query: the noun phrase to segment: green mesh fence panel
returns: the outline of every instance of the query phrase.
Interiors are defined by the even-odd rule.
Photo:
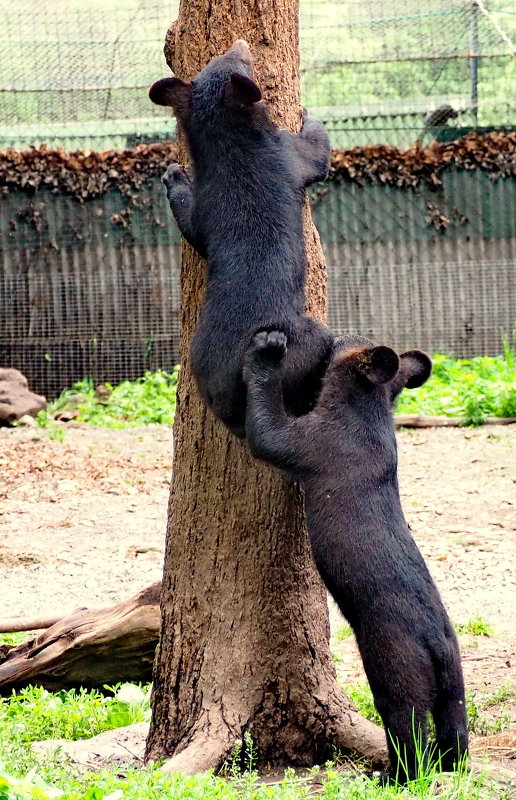
[[[452,123],[463,128],[500,126],[514,123],[516,88],[516,13],[509,3],[480,0],[401,0],[395,3],[384,0],[350,2],[301,2],[302,91],[304,103],[326,121],[336,148],[387,142],[405,147],[416,139],[435,138]]]
[[[516,12],[506,0],[343,0],[301,0],[300,29],[303,103],[326,121],[336,148],[380,142],[407,145],[416,138],[435,137],[452,123],[460,128],[502,126],[514,123]],[[165,32],[177,13],[177,4],[143,0],[41,0],[36,9],[30,0],[2,1],[0,7],[2,58],[0,65],[0,146],[26,147],[43,141],[70,149],[86,147],[104,149],[173,135],[174,125],[171,117],[148,101],[147,88],[155,79],[169,73],[162,54]],[[444,106],[451,106],[453,117],[425,123],[429,115]]]
[[[52,396],[83,376],[115,382],[157,367],[170,368],[179,358],[180,299],[179,288],[180,241],[160,183],[156,180],[148,207],[127,209],[127,202],[117,191],[81,204],[62,194],[13,192],[2,198],[0,209],[0,365],[14,365],[26,372],[36,390]],[[462,172],[451,169],[443,172],[443,188],[435,193],[426,188],[408,191],[386,186],[328,183],[318,189],[314,212],[328,262],[329,323],[336,332],[357,331],[402,349],[418,346],[465,356],[500,353],[502,333],[510,336],[516,325],[515,178],[492,180],[481,170]],[[325,122],[335,148],[384,143],[405,147],[415,141],[450,140],[469,130],[509,129],[514,125],[516,12],[506,0],[346,0],[331,2],[301,0],[300,32],[303,103]],[[177,4],[143,0],[42,0],[36,6],[28,0],[0,1],[0,146],[24,149],[45,142],[57,148],[105,150],[175,136],[172,116],[148,102],[147,86],[169,72],[162,53],[165,32],[177,13]]]
[[[83,377],[115,383],[159,367],[168,369],[179,360],[180,314],[180,237],[158,180],[150,195],[153,203],[123,216],[129,202],[116,191],[83,203],[45,190],[33,198],[23,192],[13,192],[2,200],[0,241],[0,364],[24,370],[36,390],[51,396]],[[437,193],[425,185],[409,191],[386,186],[332,182],[319,186],[313,211],[327,259],[329,324],[336,333],[358,332],[402,350],[417,347],[468,357],[502,352],[502,333],[510,337],[516,326],[516,223],[515,207],[516,181],[508,178],[492,181],[481,170],[465,171],[450,169],[443,173],[443,189]],[[449,220],[445,228],[435,227],[436,218]],[[124,218],[124,226],[112,222]]]

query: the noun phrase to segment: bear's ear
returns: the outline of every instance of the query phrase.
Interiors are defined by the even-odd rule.
[[[226,85],[225,98],[227,104],[241,106],[250,106],[261,100],[262,96],[260,89],[254,81],[247,77],[238,73],[232,73],[230,79]]]
[[[380,385],[388,383],[397,375],[399,368],[399,359],[395,351],[386,346],[376,346],[376,347],[365,349],[361,351],[361,355],[357,360],[356,365],[357,371],[375,385]]]
[[[159,105],[172,107],[175,114],[179,115],[184,114],[187,109],[190,91],[190,84],[185,83],[176,77],[162,79],[154,83],[149,90],[149,97],[152,102]]]
[[[419,350],[411,350],[400,355],[400,367],[399,374],[400,390],[405,387],[408,388],[417,388],[426,382],[430,376],[432,371],[432,362],[429,356],[425,353]]]

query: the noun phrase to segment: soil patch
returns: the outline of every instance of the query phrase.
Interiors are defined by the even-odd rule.
[[[48,431],[37,429],[0,429],[0,579],[2,583],[2,617],[64,614],[80,606],[101,607],[123,600],[161,578],[172,455],[172,433],[166,426],[119,430],[97,429],[69,422],[62,441],[49,438]],[[399,430],[401,495],[407,519],[440,590],[453,622],[463,625],[478,616],[493,628],[493,636],[460,635],[467,687],[476,693],[485,735],[473,737],[473,751],[477,756],[486,751],[492,758],[515,759],[516,709],[515,698],[487,707],[484,696],[492,697],[501,686],[516,687],[516,575],[514,570],[516,547],[516,424],[505,428]],[[335,644],[339,677],[345,684],[365,679],[353,638]],[[333,631],[340,629],[344,621],[330,604]]]

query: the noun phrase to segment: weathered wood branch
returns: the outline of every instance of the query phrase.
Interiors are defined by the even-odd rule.
[[[157,582],[131,598],[112,607],[98,610],[80,608],[56,622],[39,635],[18,646],[0,648],[0,694],[32,684],[40,685],[53,691],[77,687],[99,688],[107,684],[123,681],[151,681],[155,650],[159,639],[160,613],[159,603],[161,584]]]
[[[48,628],[60,621],[64,617],[56,615],[52,617],[18,618],[9,618],[0,622],[0,633],[9,633],[29,631],[36,631]]]
[[[462,427],[468,424],[464,418],[457,417],[435,416],[431,416],[416,414],[399,414],[394,417],[396,427],[410,427],[421,428],[444,427]],[[489,417],[484,420],[483,425],[506,425],[516,423],[516,418],[509,418]]]

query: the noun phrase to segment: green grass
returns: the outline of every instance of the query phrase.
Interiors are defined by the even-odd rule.
[[[53,738],[60,738],[74,740],[91,737],[102,731],[127,725],[136,722],[150,719],[149,689],[131,684],[122,684],[111,689],[108,695],[92,690],[72,690],[52,693],[40,687],[30,687],[23,689],[7,698],[0,698],[0,729],[4,739],[6,732],[12,731],[17,742],[26,743]]]
[[[6,633],[0,634],[0,646],[3,645],[15,646],[21,644],[27,639],[29,634],[22,632],[17,632],[13,633]]]
[[[255,771],[256,749],[248,733],[242,742],[236,742],[233,754],[226,763],[226,777],[217,777],[209,772],[191,776],[162,774],[158,765],[142,769],[122,769],[118,766],[93,774],[73,765],[61,754],[48,755],[38,761],[29,746],[31,741],[49,738],[81,738],[149,716],[148,689],[126,684],[114,688],[108,697],[94,691],[49,693],[42,689],[28,688],[16,696],[0,700],[0,800],[53,800],[58,797],[68,800],[228,800],[304,800],[317,795],[328,800],[406,800],[439,796],[443,800],[505,800],[503,793],[480,775],[475,776],[465,768],[458,774],[444,777],[434,770],[422,768],[418,779],[405,788],[394,786],[384,787],[360,774],[360,766],[350,772],[343,772],[330,763],[297,775],[290,769],[283,778],[263,783]],[[369,689],[362,687],[347,687],[355,702],[365,710],[371,701]],[[515,689],[507,685],[499,688],[497,696],[505,701]]]
[[[33,800],[49,800],[60,797],[64,800],[184,800],[306,800],[317,796],[327,800],[407,800],[411,798],[439,798],[445,800],[509,800],[510,794],[504,794],[504,788],[489,783],[484,776],[472,774],[465,766],[457,775],[442,776],[437,771],[423,768],[418,778],[406,787],[395,786],[382,787],[377,778],[372,780],[362,775],[339,770],[332,764],[326,765],[321,772],[316,768],[305,776],[297,776],[291,771],[273,783],[263,781],[253,772],[237,778],[218,778],[209,772],[188,776],[179,774],[165,775],[155,766],[139,770],[126,770],[122,776],[119,769],[106,770],[94,775],[82,775],[55,761],[37,770],[33,770],[22,778],[14,778],[0,769],[0,798],[7,800],[26,798]]]
[[[353,632],[351,628],[348,624],[343,624],[336,632],[333,637],[336,642],[340,642],[345,640],[353,636]]]
[[[433,374],[427,383],[418,389],[403,392],[396,403],[396,413],[462,417],[464,424],[480,425],[487,417],[516,417],[516,364],[513,350],[506,346],[504,355],[497,357],[478,357],[471,359],[455,359],[442,355],[435,355]],[[49,437],[61,441],[64,435],[63,429],[53,423],[54,414],[65,411],[76,411],[76,420],[98,426],[116,428],[130,427],[155,423],[173,424],[179,368],[175,367],[171,374],[164,371],[149,372],[135,381],[125,381],[115,387],[104,383],[107,392],[100,394],[91,380],[85,378],[66,391],[36,417],[40,426],[49,428]]]
[[[378,725],[383,726],[381,718],[375,707],[372,693],[368,682],[358,682],[360,683],[345,685],[344,690],[351,701],[355,706],[361,715]]]
[[[506,704],[516,698],[516,685],[509,682],[504,682],[494,692],[485,694],[479,693],[474,690],[466,690],[466,701],[469,731],[478,735],[487,735],[504,730],[511,724],[511,717],[507,712]],[[379,725],[384,725],[375,707],[372,692],[367,682],[360,682],[355,684],[344,686],[344,690],[362,716]],[[434,735],[433,721],[429,718],[429,725],[430,737]],[[490,709],[496,709],[495,714],[488,715],[484,713]]]
[[[504,355],[497,357],[478,357],[470,359],[454,359],[447,356],[438,354],[433,357],[433,375],[421,388],[403,392],[396,403],[396,412],[402,414],[421,414],[433,416],[445,416],[460,417],[464,419],[465,424],[479,425],[488,417],[516,417],[516,369],[513,351],[506,346]]]
[[[149,372],[135,381],[125,381],[113,388],[109,383],[103,384],[104,390],[101,394],[90,379],[85,379],[76,383],[71,389],[64,391],[58,399],[49,404],[46,410],[37,415],[37,422],[42,427],[50,427],[50,438],[60,438],[53,423],[54,414],[67,411],[77,412],[76,420],[100,427],[116,428],[131,427],[156,423],[173,424],[176,404],[176,392],[179,369],[177,366],[171,374],[161,370]]]
[[[516,699],[516,684],[506,681],[490,694],[483,698],[483,702],[484,708],[490,708]]]
[[[464,623],[455,625],[455,629],[458,635],[466,634],[478,636],[490,637],[494,635],[494,630],[493,626],[486,622],[479,614]]]
[[[505,730],[510,726],[512,718],[507,712],[506,702],[516,696],[516,692],[513,685],[509,691],[509,684],[504,684],[491,694],[482,695],[474,690],[466,690],[466,702],[468,721],[468,730],[472,733],[482,736],[493,734]],[[496,708],[496,716],[485,714],[486,710]]]

